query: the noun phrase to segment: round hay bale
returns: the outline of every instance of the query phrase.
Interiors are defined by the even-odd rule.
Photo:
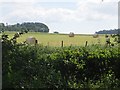
[[[74,37],[74,33],[72,32],[70,32],[69,35],[69,37]]]
[[[94,34],[93,37],[94,38],[98,38],[99,35],[98,34]]]
[[[28,37],[26,40],[26,43],[29,44],[35,44],[33,45],[37,44],[37,39],[36,38],[31,36],[32,37]]]

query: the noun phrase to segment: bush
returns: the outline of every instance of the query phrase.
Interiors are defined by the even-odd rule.
[[[3,88],[62,88],[60,89],[69,88],[119,88],[120,86],[120,81],[119,83],[120,77],[120,71],[119,73],[120,65],[120,59],[119,61],[120,56],[120,52],[118,51],[118,47],[115,46],[111,48],[112,47],[105,47],[96,45],[92,46],[82,47],[65,47],[61,48],[51,47],[45,47],[41,45],[35,45],[37,46],[32,45],[28,45],[22,44],[17,43],[16,40],[8,40],[8,36],[6,35],[2,35],[2,49],[3,55],[2,59],[3,65],[3,74],[2,72],[3,78]]]

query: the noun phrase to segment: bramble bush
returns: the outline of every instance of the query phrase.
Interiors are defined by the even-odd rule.
[[[16,40],[8,40],[8,36],[6,35],[2,35],[2,53],[3,51],[2,60],[2,66],[3,88],[59,88],[63,89],[68,88],[76,88],[74,89],[81,88],[109,88],[107,89],[114,88],[120,88],[120,71],[119,73],[120,67],[120,53],[118,49],[118,46],[108,47],[107,47],[96,45],[84,47],[72,47],[74,46],[66,47],[51,47],[39,45],[34,45],[36,46],[17,43]]]

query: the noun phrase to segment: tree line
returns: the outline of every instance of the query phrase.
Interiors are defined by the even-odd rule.
[[[49,30],[48,26],[42,23],[37,22],[33,23],[34,22],[25,22],[21,24],[19,23],[12,25],[6,25],[8,24],[5,25],[4,23],[0,23],[0,31],[25,31],[38,32],[49,32]]]
[[[97,32],[94,33],[98,34],[120,34],[120,29],[111,29],[109,30],[101,30]]]

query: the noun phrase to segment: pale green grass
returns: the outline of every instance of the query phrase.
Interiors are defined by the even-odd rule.
[[[19,42],[24,42],[26,39],[27,38],[31,36],[35,37],[38,41],[38,43],[39,43],[46,46],[46,45],[53,46],[61,46],[61,42],[63,41],[64,42],[64,46],[71,46],[69,45],[76,46],[81,46],[85,45],[85,42],[88,41],[88,45],[94,44],[98,44],[98,42],[99,40],[101,44],[105,44],[105,37],[104,35],[100,35],[99,38],[93,38],[93,36],[91,35],[76,35],[73,37],[69,37],[68,35],[56,34],[43,33],[35,32],[29,32],[29,33],[21,35],[17,40]],[[9,35],[9,38],[12,38],[15,33],[16,32],[4,32]]]

